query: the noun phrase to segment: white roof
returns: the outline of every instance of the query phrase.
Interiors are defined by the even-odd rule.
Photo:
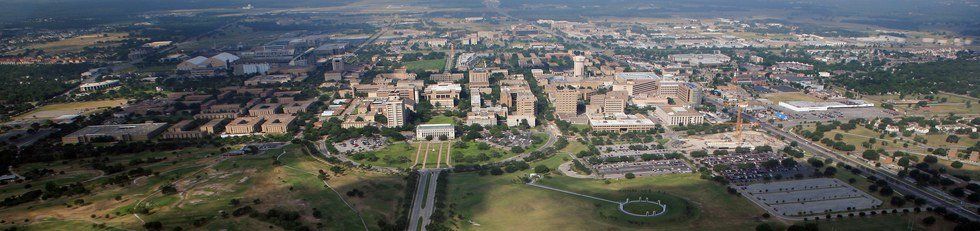
[[[657,74],[654,72],[623,72],[621,73],[617,73],[615,76],[619,78],[626,79],[660,79],[661,77]]]
[[[417,126],[418,129],[426,129],[445,128],[453,128],[453,125],[451,124],[422,124]]]
[[[217,59],[226,62],[232,62],[239,59],[239,57],[230,53],[222,52],[212,57],[212,59]]]
[[[427,90],[434,91],[461,91],[462,89],[460,85],[458,84],[439,84],[437,85],[432,85],[428,86]]]
[[[208,60],[208,58],[202,56],[198,56],[196,57],[195,57],[185,61],[183,62],[190,63],[195,65],[199,65],[202,64]]]

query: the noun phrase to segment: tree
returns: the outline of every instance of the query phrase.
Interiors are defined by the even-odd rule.
[[[161,222],[157,221],[151,221],[153,222],[148,222],[143,225],[144,228],[148,230],[162,230],[163,226]]]
[[[958,142],[960,139],[960,137],[956,135],[949,135],[946,140],[946,142],[951,143],[958,143]]]
[[[955,162],[951,163],[951,167],[958,169],[962,168],[963,167],[963,163],[959,161],[953,161]]]
[[[781,165],[782,165],[787,168],[794,168],[798,164],[796,160],[792,158],[786,158],[781,161]]]
[[[898,164],[900,166],[905,167],[909,167],[910,162],[911,160],[907,157],[903,157],[899,159]]]
[[[160,187],[161,193],[165,194],[166,195],[172,195],[178,193],[177,189],[176,188],[173,184],[167,184]]]
[[[635,174],[633,173],[626,173],[625,176],[626,179],[633,179],[635,178]]]
[[[382,114],[375,114],[374,119],[377,123],[383,124],[387,124],[388,122],[388,121],[387,117]]]
[[[929,155],[925,157],[924,157],[923,161],[930,164],[934,164],[938,162],[938,158],[934,155]]]
[[[535,173],[544,174],[544,173],[548,173],[550,170],[547,166],[543,165],[537,165],[534,169]]]
[[[775,231],[775,230],[770,224],[766,223],[762,223],[762,224],[757,225],[755,229],[757,231]]]
[[[870,160],[877,160],[879,157],[880,156],[878,152],[873,150],[866,150],[862,153],[862,157],[865,159]]]
[[[432,141],[433,140],[433,136],[432,135],[428,135],[424,138],[428,141]]]
[[[440,135],[439,138],[440,141],[445,141],[449,139],[448,136],[444,135]]]

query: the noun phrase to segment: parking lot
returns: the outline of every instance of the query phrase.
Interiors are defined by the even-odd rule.
[[[533,142],[533,134],[528,131],[519,131],[515,132],[509,131],[504,131],[502,136],[495,137],[490,135],[490,133],[486,131],[482,132],[482,134],[485,138],[478,139],[478,141],[486,142],[492,145],[502,148],[508,149],[512,147],[516,147],[527,148],[531,146]]]
[[[888,118],[895,116],[880,108],[873,107],[861,108],[849,108],[833,109],[824,111],[796,112],[779,107],[774,107],[787,116],[787,120],[795,124],[796,123],[823,121],[846,121],[858,118]],[[776,118],[770,114],[772,113],[760,113],[760,118]]]
[[[341,153],[348,154],[355,153],[378,150],[387,146],[387,141],[385,137],[379,136],[374,136],[372,137],[362,137],[353,139],[349,139],[341,142],[333,143],[334,147]]]
[[[861,210],[877,208],[881,206],[882,201],[835,178],[818,178],[814,179],[797,180],[755,184],[738,187],[739,191],[750,200],[770,211],[785,216],[797,216]]]
[[[672,159],[668,160],[656,160],[637,162],[627,162],[603,164],[595,165],[595,167],[602,176],[609,178],[619,178],[624,177],[626,173],[632,173],[637,176],[646,176],[667,174],[680,173],[691,173],[692,169],[687,163],[682,160],[676,159]]]
[[[773,152],[767,152],[763,153],[732,153],[721,156],[712,156],[693,158],[692,161],[699,166],[711,168],[716,165],[727,165],[729,168],[718,173],[734,184],[749,183],[767,179],[786,178],[791,178],[798,174],[807,175],[810,170],[808,166],[798,164],[794,167],[789,168],[782,166],[771,168],[766,168],[762,166],[764,162],[771,160],[782,160],[784,157],[780,154]],[[743,169],[737,166],[751,163],[755,167]]]

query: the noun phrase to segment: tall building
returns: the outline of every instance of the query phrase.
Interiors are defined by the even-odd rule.
[[[590,103],[587,107],[587,112],[590,114],[597,115],[624,114],[628,98],[628,95],[622,91],[614,91],[601,95],[595,95],[590,98]]]
[[[573,75],[576,77],[581,77],[584,75],[584,71],[586,58],[583,56],[574,56],[573,59],[574,64],[573,71]]]
[[[555,112],[559,114],[577,115],[577,107],[579,92],[573,89],[561,89],[563,90],[558,90],[552,94],[551,100],[555,108]]]
[[[340,72],[344,71],[344,63],[343,59],[338,57],[339,58],[335,58],[331,59],[331,63],[332,71],[335,72]]]
[[[389,97],[388,101],[384,105],[384,113],[388,120],[386,124],[389,127],[399,127],[404,126],[406,118],[405,117],[405,108],[404,101],[398,97]]]
[[[514,114],[529,114],[533,115],[535,112],[535,101],[536,99],[533,94],[529,93],[521,93],[516,96],[515,102],[515,110]]]

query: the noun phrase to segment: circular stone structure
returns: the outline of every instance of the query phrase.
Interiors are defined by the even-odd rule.
[[[627,201],[619,203],[619,210],[624,213],[628,215],[639,217],[654,217],[662,215],[667,212],[667,206],[659,201],[641,200],[636,200],[632,201],[628,200]],[[629,204],[646,204],[656,206],[660,208],[660,211],[655,212],[651,213],[643,213],[645,214],[631,212],[625,207]]]

